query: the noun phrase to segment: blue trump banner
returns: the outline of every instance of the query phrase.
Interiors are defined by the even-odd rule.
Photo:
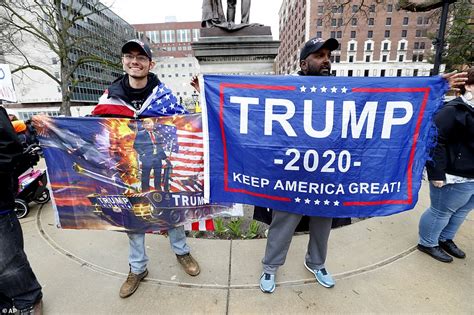
[[[201,115],[155,117],[138,120],[111,118],[53,118],[36,115],[33,120],[45,158],[59,224],[62,228],[77,229],[100,229],[139,232],[155,232],[225,214],[234,214],[233,204],[208,204],[204,202],[203,189],[204,169]]]
[[[205,197],[212,202],[233,202],[251,204],[313,216],[350,217],[384,216],[413,208],[417,201],[424,165],[434,141],[433,115],[442,103],[448,87],[446,81],[440,77],[375,78],[286,76],[228,76],[206,75],[205,80],[204,136],[206,179]]]

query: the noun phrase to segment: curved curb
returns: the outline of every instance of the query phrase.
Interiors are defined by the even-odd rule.
[[[67,257],[81,266],[102,274],[122,279],[126,278],[127,274],[108,269],[87,261],[73,254],[62,247],[53,240],[52,237],[47,234],[42,225],[41,216],[43,206],[42,204],[36,215],[36,226],[39,233],[46,243],[59,253]],[[181,282],[179,283],[171,281],[152,278],[146,278],[142,282],[163,286],[169,286],[189,288],[200,289],[219,289],[223,290],[236,289],[255,289],[259,288],[259,284],[249,285],[232,285],[229,283],[228,285],[206,284],[200,284]],[[411,254],[416,250],[416,246],[413,246],[394,256],[388,258],[376,263],[360,268],[332,275],[336,280],[340,280],[349,278],[373,271],[379,269],[397,261]],[[277,286],[281,287],[292,286],[314,283],[317,281],[313,278],[280,282],[277,282]]]

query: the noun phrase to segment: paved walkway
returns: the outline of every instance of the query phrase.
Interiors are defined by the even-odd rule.
[[[456,243],[468,253],[465,260],[456,259],[450,264],[441,263],[416,250],[418,218],[429,202],[427,188],[423,186],[418,204],[415,210],[388,217],[374,218],[331,231],[327,268],[336,278],[336,287],[327,290],[317,283],[303,265],[303,261],[308,235],[294,236],[286,262],[277,275],[278,287],[274,294],[263,294],[257,287],[266,240],[224,240],[188,239],[193,254],[200,263],[202,271],[198,277],[187,276],[179,267],[165,237],[154,235],[147,236],[147,250],[150,257],[149,275],[134,295],[126,299],[119,299],[118,291],[128,272],[128,239],[123,233],[87,230],[62,230],[55,227],[53,210],[50,203],[41,208],[33,206],[30,215],[22,220],[27,254],[40,282],[44,287],[44,314],[178,314],[202,313],[211,314],[308,314],[323,313],[416,313],[473,314],[473,259],[474,217],[472,213],[458,234]]]

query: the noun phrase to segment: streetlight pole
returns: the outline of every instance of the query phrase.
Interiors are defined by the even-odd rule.
[[[456,2],[452,0],[443,0],[442,8],[442,12],[441,16],[440,25],[437,38],[434,41],[434,45],[436,46],[436,50],[433,70],[432,73],[434,75],[439,75],[439,69],[441,64],[443,49],[444,51],[445,33],[446,27],[449,9],[449,4]]]

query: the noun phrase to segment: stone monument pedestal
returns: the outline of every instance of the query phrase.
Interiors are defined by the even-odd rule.
[[[274,62],[281,41],[273,40],[270,26],[250,25],[250,26],[231,32],[221,29],[217,27],[201,29],[201,34],[198,42],[191,43],[196,57],[200,65],[201,74],[227,74],[254,75],[275,74],[275,67]]]

